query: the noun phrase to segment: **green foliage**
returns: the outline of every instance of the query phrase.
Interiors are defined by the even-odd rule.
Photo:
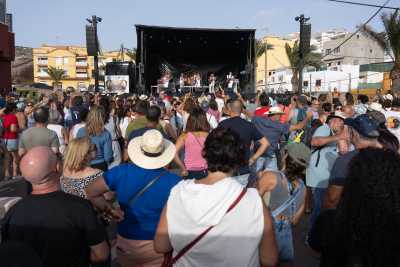
[[[52,79],[54,84],[58,84],[60,81],[66,77],[65,71],[62,69],[57,68],[53,67],[49,67],[47,71],[46,71],[51,79]]]
[[[134,61],[136,61],[136,57],[137,49],[135,48],[131,49],[126,49],[125,53]]]
[[[256,58],[258,58],[262,56],[265,52],[267,50],[272,50],[274,49],[273,45],[269,44],[266,45],[262,40],[258,39],[257,41],[256,39]]]
[[[386,38],[387,42],[385,42],[390,48],[393,54],[395,65],[400,65],[400,17],[399,10],[396,10],[396,11],[390,14],[383,14],[382,16],[382,20],[386,33]]]

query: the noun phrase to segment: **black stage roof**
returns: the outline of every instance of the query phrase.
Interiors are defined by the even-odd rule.
[[[193,71],[201,73],[205,81],[210,72],[214,72],[221,79],[229,72],[233,72],[237,78],[247,70],[246,77],[239,77],[246,84],[252,82],[254,73],[255,53],[255,29],[219,29],[197,28],[184,28],[166,27],[142,25],[136,25],[137,39],[137,53],[136,60],[138,64],[143,66],[144,74],[143,78],[146,89],[156,84],[161,75],[162,71],[166,68],[172,71],[174,78],[184,72]]]

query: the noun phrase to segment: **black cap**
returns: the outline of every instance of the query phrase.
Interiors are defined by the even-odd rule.
[[[349,126],[353,128],[361,135],[368,138],[375,138],[379,137],[379,130],[378,132],[379,127],[378,123],[369,115],[367,114],[364,114],[360,115],[355,118],[350,118],[346,119],[344,123]]]

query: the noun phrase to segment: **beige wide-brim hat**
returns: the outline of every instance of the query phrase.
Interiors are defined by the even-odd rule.
[[[277,107],[272,107],[268,110],[270,111],[265,112],[264,115],[272,116],[273,115],[281,115],[285,114],[282,110],[281,108],[276,106]]]
[[[129,142],[128,149],[128,155],[131,161],[138,166],[145,169],[158,169],[164,167],[170,163],[173,159],[175,155],[176,151],[175,145],[171,142],[163,137],[161,133],[157,130],[147,130],[142,136],[134,138]]]

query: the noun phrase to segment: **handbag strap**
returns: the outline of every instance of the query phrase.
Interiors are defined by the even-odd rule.
[[[174,264],[184,255],[200,241],[209,231],[215,227],[215,225],[209,227],[198,236],[191,242],[187,245],[174,257],[172,259],[169,266],[171,266]],[[230,206],[227,211],[226,214],[228,213],[235,208],[240,201],[243,197],[247,191],[247,190],[245,187],[240,194]]]
[[[138,198],[144,193],[160,178],[165,174],[168,172],[166,171],[164,171],[151,180],[146,186],[136,193],[131,197],[130,197],[128,201],[128,205],[130,206],[137,201]]]

